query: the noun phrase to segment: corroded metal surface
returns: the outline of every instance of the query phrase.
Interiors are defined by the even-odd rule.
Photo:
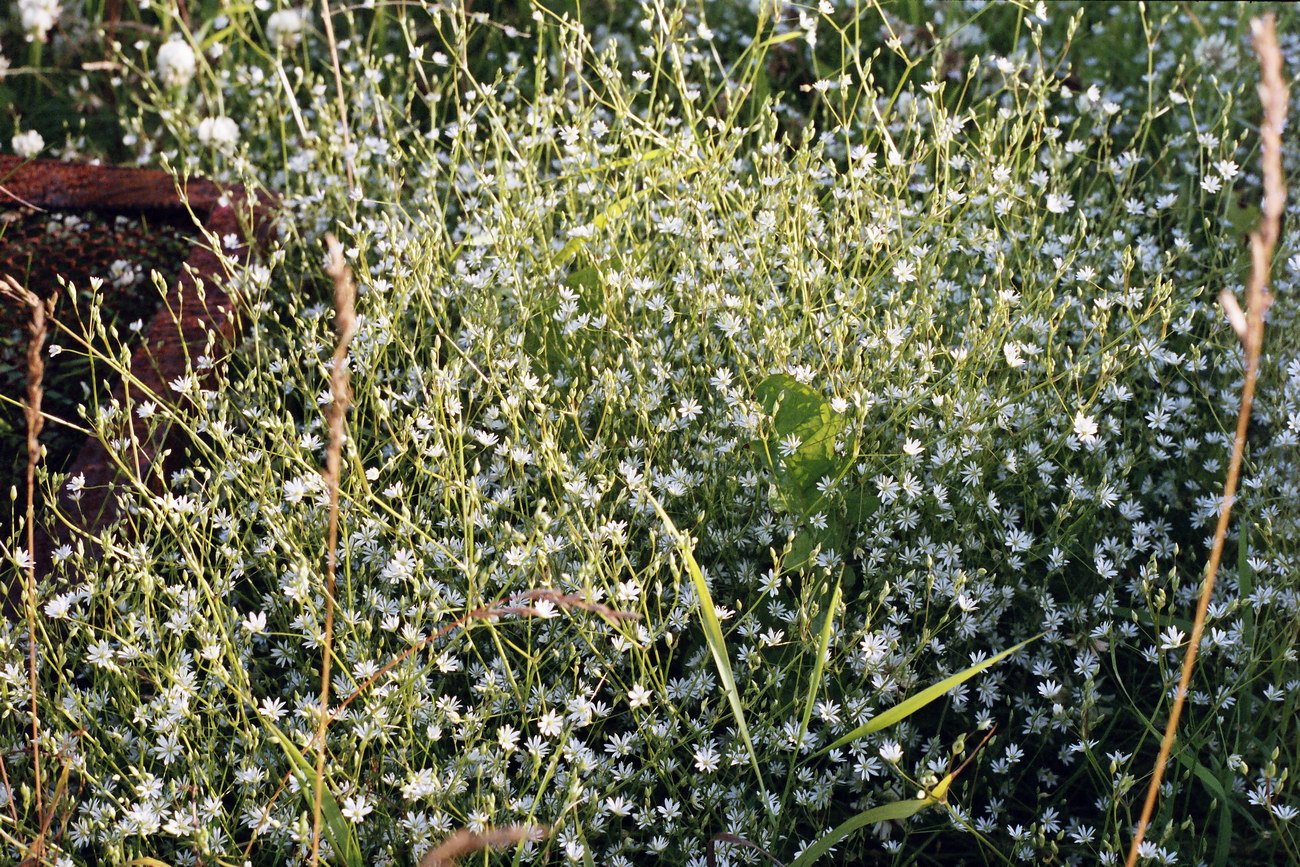
[[[125,408],[147,400],[173,402],[185,399],[169,385],[185,375],[195,375],[203,388],[211,385],[223,354],[229,351],[238,333],[228,260],[245,265],[269,232],[269,201],[259,198],[251,202],[243,188],[221,189],[209,181],[190,180],[181,187],[166,173],[150,170],[80,165],[47,160],[21,161],[0,155],[0,204],[117,214],[157,213],[192,214],[201,229],[164,301],[144,330],[144,340],[131,359],[131,378],[114,386],[113,397]],[[111,439],[132,443],[126,450],[112,452],[97,438],[86,439],[68,471],[71,477],[85,478],[79,493],[61,492],[58,509],[67,523],[48,529],[37,553],[38,569],[48,575],[53,548],[80,539],[93,546],[95,537],[119,515],[111,491],[123,465],[134,468],[132,474],[159,487],[185,446],[179,432],[129,413]],[[241,229],[240,213],[252,213],[252,239]],[[225,258],[213,253],[208,238],[224,244]],[[212,365],[201,371],[196,361],[202,355],[212,356]],[[11,588],[5,611],[13,611],[16,598]]]
[[[47,160],[23,160],[14,156],[0,156],[0,201],[23,200],[43,208],[66,210],[114,210],[125,213],[152,210],[184,211],[186,207],[179,194],[184,191],[190,208],[197,212],[209,212],[216,207],[221,191],[215,184],[202,180],[191,180],[179,186],[167,172],[114,166],[96,166]]]

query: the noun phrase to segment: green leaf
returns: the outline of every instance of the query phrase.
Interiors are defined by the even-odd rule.
[[[898,801],[872,808],[858,814],[825,834],[798,856],[788,867],[806,867],[824,856],[831,848],[854,832],[865,826],[888,820],[898,820],[910,817],[924,808],[938,803],[935,798],[927,797]]]
[[[817,486],[823,477],[837,478],[844,462],[834,451],[835,443],[845,424],[845,420],[820,393],[785,374],[768,376],[756,389],[756,398],[774,421],[769,437],[755,442],[755,451],[776,479],[777,485],[790,506],[803,517],[808,517],[824,498]],[[799,445],[789,455],[782,455],[783,442],[791,437],[797,438]]]
[[[864,736],[886,728],[906,718],[966,681],[1043,636],[1040,634],[975,665],[940,681],[881,713],[816,753],[814,757],[823,755]]]
[[[743,707],[730,665],[725,639],[711,595],[700,568],[686,539],[677,529],[657,499],[646,490],[645,495],[654,508],[675,541],[692,581],[698,601],[705,638],[714,661],[717,672],[735,719],[738,732],[746,748],[762,794],[766,798],[767,792],[761,770],[745,718]]]
[[[1238,597],[1244,601],[1254,593],[1254,571],[1249,562],[1250,542],[1250,525],[1244,521],[1239,531],[1237,572],[1238,576]],[[1246,603],[1243,607],[1243,638],[1248,649],[1254,651],[1256,644],[1256,621],[1254,607]]]
[[[1233,835],[1232,802],[1222,782],[1205,766],[1193,760],[1190,763],[1192,771],[1213,798],[1218,802],[1220,814],[1214,857],[1211,863],[1219,867],[1224,867],[1228,862]]]
[[[1259,225],[1262,215],[1259,207],[1253,204],[1243,205],[1235,198],[1231,196],[1225,209],[1224,220],[1231,232],[1237,235],[1247,235]]]
[[[272,724],[268,729],[289,759],[306,777],[310,785],[302,787],[301,791],[310,812],[313,807],[314,787],[320,786],[325,836],[334,850],[348,867],[363,867],[359,844],[351,824],[344,818],[332,793],[327,785],[317,777],[315,768],[280,729]]]
[[[860,525],[875,513],[880,504],[879,497],[865,489],[851,490],[844,494],[846,509],[845,521],[851,526]]]

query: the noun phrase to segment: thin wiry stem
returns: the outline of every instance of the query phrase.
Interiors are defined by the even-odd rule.
[[[328,414],[329,439],[325,475],[329,494],[325,594],[325,616],[321,673],[319,718],[317,736],[316,787],[314,793],[311,850],[311,863],[318,866],[323,792],[325,784],[326,729],[331,718],[328,712],[337,558],[339,495],[342,450],[346,436],[345,414],[351,397],[346,366],[348,347],[357,329],[354,306],[356,290],[350,269],[345,265],[341,246],[333,234],[326,234],[330,260],[325,272],[333,279],[338,340],[333,357],[330,378],[332,401]]]
[[[1243,315],[1234,298],[1226,293],[1222,301],[1245,348],[1245,371],[1236,432],[1214,538],[1171,712],[1168,720],[1142,810],[1126,860],[1127,867],[1136,866],[1140,848],[1152,817],[1189,687],[1224,546],[1231,509],[1237,490],[1261,355],[1265,314],[1272,301],[1268,286],[1272,257],[1280,229],[1280,219],[1286,194],[1281,161],[1281,135],[1287,111],[1288,96],[1282,75],[1282,57],[1278,46],[1272,14],[1251,21],[1255,47],[1261,61],[1261,83],[1258,88],[1265,112],[1261,129],[1264,188],[1263,215],[1260,225],[1251,235],[1252,270],[1247,286],[1247,309]]]

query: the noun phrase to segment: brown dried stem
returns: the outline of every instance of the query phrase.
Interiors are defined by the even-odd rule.
[[[47,317],[53,302],[45,303],[34,293],[19,284],[9,274],[0,279],[0,292],[28,306],[31,318],[29,325],[30,338],[26,351],[27,383],[26,398],[23,405],[26,424],[26,447],[27,459],[25,475],[26,510],[25,517],[27,561],[24,565],[26,588],[24,603],[28,632],[28,650],[32,752],[34,780],[34,803],[37,816],[44,818],[42,769],[40,751],[40,723],[38,707],[38,688],[36,624],[36,601],[35,474],[42,455],[39,436],[44,424],[42,411],[44,364],[43,348],[48,331]],[[42,822],[30,852],[38,861],[43,856],[46,822]]]
[[[1280,221],[1286,194],[1281,161],[1281,135],[1287,111],[1288,96],[1282,73],[1282,57],[1277,42],[1273,14],[1252,20],[1254,43],[1261,62],[1261,82],[1258,88],[1264,108],[1261,130],[1264,183],[1263,217],[1259,226],[1251,235],[1252,270],[1246,289],[1247,308],[1244,314],[1244,330],[1237,301],[1225,292],[1224,305],[1245,349],[1245,371],[1236,433],[1213,542],[1175,696],[1135,834],[1126,859],[1127,867],[1136,865],[1140,847],[1152,817],[1188,690],[1225,544],[1227,528],[1238,485],[1262,347],[1265,314],[1272,301],[1268,286],[1273,251],[1280,233]]]
[[[338,106],[342,128],[345,167],[350,194],[356,189],[356,175],[351,145],[347,105],[347,100],[345,96],[337,43],[333,25],[333,16],[329,0],[321,0],[323,13],[322,17],[335,80]]]
[[[329,439],[325,475],[329,494],[325,594],[325,616],[320,687],[320,711],[317,734],[316,787],[314,793],[311,850],[311,863],[318,866],[326,749],[326,729],[332,718],[328,713],[337,559],[339,496],[342,451],[346,435],[345,415],[351,398],[346,364],[348,347],[357,329],[354,307],[356,291],[351,272],[344,262],[342,247],[333,235],[327,233],[326,238],[330,260],[325,272],[333,279],[338,340],[332,360],[330,383],[333,399],[328,412]]]

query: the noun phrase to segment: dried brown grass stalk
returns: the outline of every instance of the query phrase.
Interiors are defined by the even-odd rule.
[[[357,189],[355,168],[350,139],[350,133],[347,109],[348,102],[345,96],[337,43],[333,26],[333,14],[329,0],[321,0],[322,10],[322,18],[335,81],[338,106],[342,128],[345,168],[350,193]]]
[[[486,848],[501,848],[517,844],[529,838],[540,839],[550,833],[545,825],[512,825],[504,828],[491,828],[481,833],[477,833],[462,829],[455,832],[437,847],[426,854],[419,863],[419,867],[452,867],[463,856],[472,854]]]
[[[1220,298],[1245,348],[1245,371],[1237,427],[1214,538],[1174,700],[1141,814],[1126,860],[1127,867],[1136,865],[1140,847],[1151,819],[1186,698],[1226,538],[1231,508],[1236,494],[1259,367],[1266,311],[1272,301],[1268,286],[1273,252],[1280,232],[1280,221],[1286,194],[1281,161],[1281,134],[1287,113],[1288,95],[1282,74],[1282,58],[1276,38],[1274,19],[1272,14],[1251,21],[1254,44],[1261,61],[1261,82],[1258,89],[1264,107],[1261,128],[1264,195],[1261,225],[1250,235],[1252,270],[1246,289],[1247,308],[1243,315],[1235,298],[1225,291]]]
[[[326,273],[333,279],[338,340],[332,361],[330,380],[332,400],[328,413],[329,438],[325,475],[329,494],[325,594],[325,616],[320,687],[320,712],[316,741],[317,753],[311,848],[311,863],[318,866],[326,749],[326,729],[332,718],[328,713],[337,559],[338,517],[342,451],[346,434],[345,416],[351,397],[346,363],[349,344],[358,329],[354,310],[356,290],[350,269],[346,266],[341,245],[333,235],[326,233],[329,258]]]
[[[43,349],[48,331],[47,315],[52,311],[53,301],[44,302],[34,293],[19,284],[9,274],[0,279],[0,292],[27,306],[30,312],[29,339],[26,354],[27,380],[26,398],[23,405],[26,424],[26,464],[25,477],[26,509],[25,514],[26,548],[24,608],[27,622],[31,728],[35,810],[38,817],[44,817],[42,769],[40,750],[40,721],[38,707],[38,695],[36,623],[36,600],[35,475],[41,456],[40,434],[44,424],[41,408],[43,397],[44,360]],[[38,861],[43,856],[46,824],[44,820],[29,851]]]

